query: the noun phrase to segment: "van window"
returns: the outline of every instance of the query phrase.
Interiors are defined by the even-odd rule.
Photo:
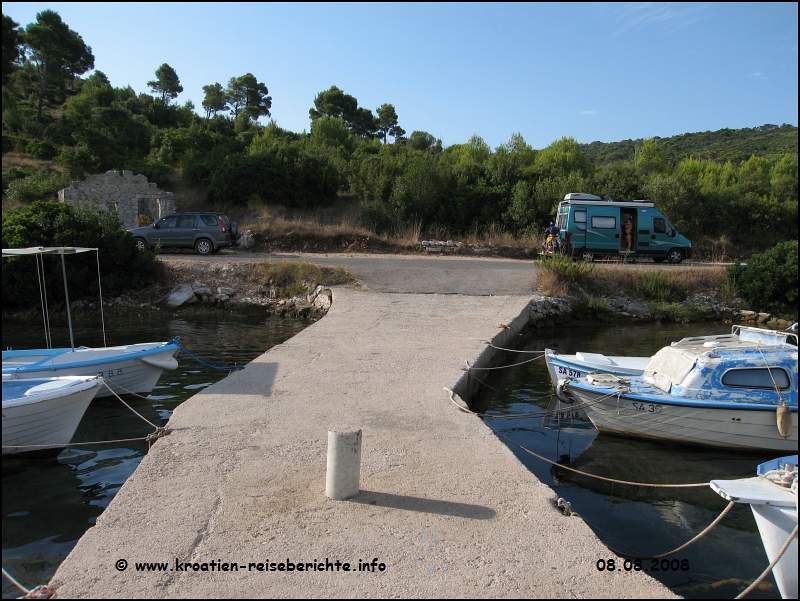
[[[574,216],[575,226],[580,230],[585,231],[586,227],[587,214],[586,210],[577,210],[574,212]]]
[[[591,222],[592,228],[605,229],[617,229],[617,221],[616,217],[606,216],[593,216]]]
[[[667,220],[663,218],[653,218],[653,229],[654,233],[660,233],[665,234],[669,236],[674,236],[675,233],[674,230]]]
[[[780,368],[752,368],[750,369],[732,369],[727,371],[722,378],[722,383],[727,386],[766,389],[774,389],[776,384],[779,389],[789,389],[789,377],[786,371]]]

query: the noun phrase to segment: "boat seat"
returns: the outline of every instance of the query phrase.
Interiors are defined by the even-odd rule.
[[[576,355],[577,359],[595,364],[606,365],[616,365],[616,363],[604,355],[602,354],[582,352],[577,352]]]

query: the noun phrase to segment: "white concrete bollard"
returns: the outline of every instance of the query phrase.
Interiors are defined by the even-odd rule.
[[[326,486],[326,497],[335,500],[344,500],[357,495],[359,491],[362,430],[355,431],[328,431],[328,440]]]

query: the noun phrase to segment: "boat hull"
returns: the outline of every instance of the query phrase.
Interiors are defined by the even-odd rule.
[[[26,453],[56,452],[65,447],[71,440],[87,408],[103,384],[102,378],[61,378],[25,381],[26,389],[32,389],[20,398],[6,399],[7,388],[15,382],[3,381],[2,435],[3,455]],[[37,393],[37,389],[63,384],[56,389],[45,390]]]
[[[767,505],[750,505],[757,524],[767,556],[770,562],[775,558],[798,523],[798,513],[796,508],[778,507]],[[797,568],[798,564],[798,551],[797,538],[796,536],[773,569],[773,574],[778,585],[782,598],[798,598]]]
[[[82,348],[53,355],[52,359],[41,359],[35,362],[26,362],[26,357],[37,358],[41,355],[26,355],[31,351],[3,352],[3,376],[18,379],[67,376],[65,375],[84,376],[101,375],[107,384],[97,393],[97,398],[112,397],[112,389],[117,395],[135,394],[146,395],[151,392],[165,369],[175,369],[178,365],[174,356],[179,347],[173,342],[100,348]],[[50,352],[43,349],[42,353]]]
[[[618,393],[613,389],[601,388],[593,390],[571,385],[568,391],[585,405],[584,410],[598,431],[639,438],[662,440],[696,445],[746,450],[751,449],[761,449],[788,452],[796,452],[798,444],[796,407],[792,412],[792,434],[787,438],[781,437],[776,426],[775,407],[741,408],[717,408],[670,404],[664,400],[644,400]]]

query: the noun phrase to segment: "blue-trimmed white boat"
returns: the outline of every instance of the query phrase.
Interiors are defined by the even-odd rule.
[[[174,356],[180,347],[177,338],[170,341],[95,348],[75,347],[70,310],[69,296],[64,265],[64,256],[98,250],[93,248],[65,247],[34,247],[22,249],[3,249],[3,257],[35,256],[37,272],[44,255],[60,255],[64,282],[64,289],[71,347],[18,350],[3,350],[2,355],[2,367],[3,381],[16,379],[49,378],[65,376],[102,376],[107,384],[97,394],[98,398],[111,396],[115,393],[121,395],[132,394],[146,395],[151,392],[164,370],[174,370],[179,366]],[[44,295],[40,289],[46,338],[48,345],[51,338],[49,328],[50,322]],[[43,265],[39,274],[41,288],[44,271]],[[103,302],[101,293],[100,301],[101,315]],[[103,334],[105,340],[105,329],[103,324]]]
[[[148,395],[155,386],[163,371],[176,369],[178,364],[174,356],[179,348],[177,341],[168,341],[96,348],[79,347],[74,349],[68,348],[2,351],[3,366],[2,371],[4,380],[67,376],[103,376],[110,388],[105,387],[97,394],[98,398],[112,396],[111,390],[120,395],[132,393]]]
[[[710,484],[712,489],[727,500],[750,505],[760,533],[768,561],[772,563],[798,525],[797,490],[798,466],[798,455],[778,458],[760,465],[757,469],[757,477],[737,480],[713,480]],[[782,598],[798,598],[798,551],[797,536],[795,535],[784,553],[773,568],[773,573]]]
[[[84,377],[78,376],[38,379],[10,380],[4,374],[2,384],[2,454],[58,452],[70,442],[88,406],[103,385],[103,379],[95,375]]]
[[[748,449],[767,449],[788,452],[797,451],[798,367],[798,348],[788,342],[776,344],[774,339],[765,334],[763,343],[758,342],[759,332],[749,331],[753,344],[742,344],[739,337],[729,340],[686,339],[660,350],[652,359],[641,376],[621,376],[613,374],[591,373],[584,378],[567,380],[566,390],[581,403],[586,414],[599,431],[621,435],[727,448]],[[793,337],[796,344],[797,335],[781,331],[780,336]]]

